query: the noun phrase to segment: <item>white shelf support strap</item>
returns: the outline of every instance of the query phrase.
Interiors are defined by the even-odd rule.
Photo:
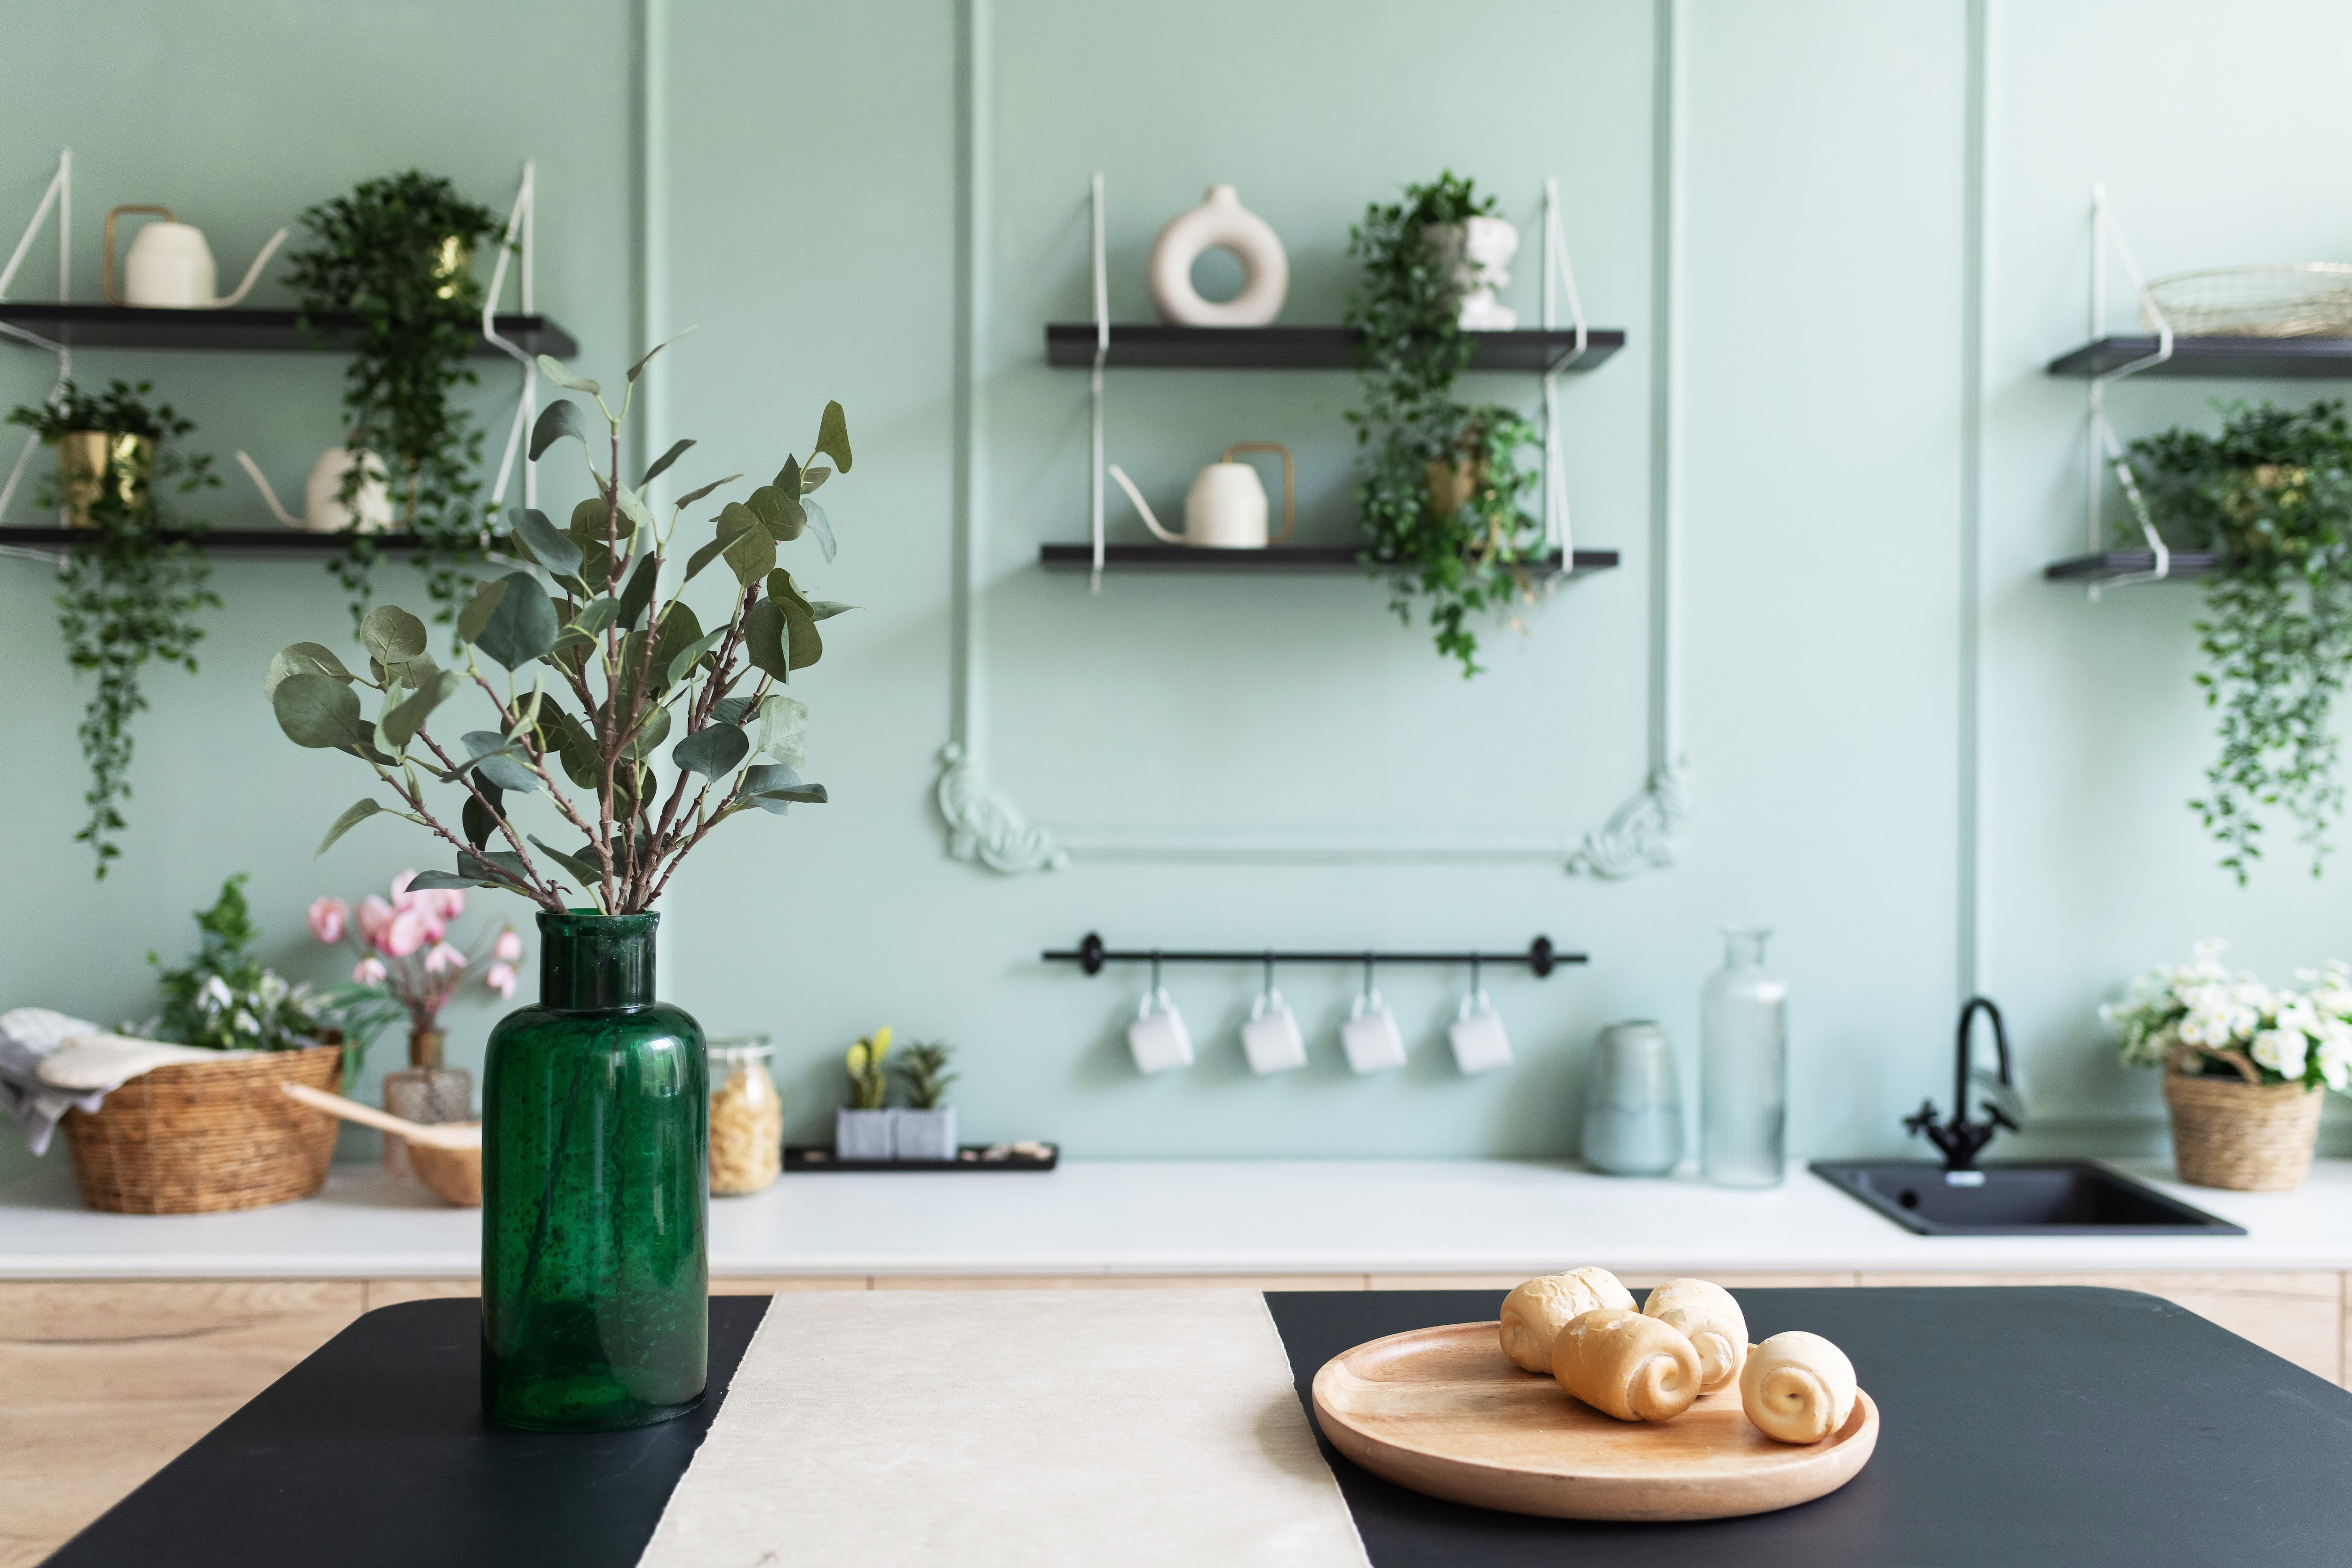
[[[1547,549],[1557,549],[1562,553],[1562,574],[1554,582],[1564,581],[1573,568],[1573,542],[1566,483],[1564,448],[1558,402],[1557,369],[1545,374],[1542,383],[1545,417],[1545,490],[1544,521]],[[1546,180],[1544,203],[1542,325],[1548,331],[1557,329],[1556,284],[1564,289],[1569,311],[1576,334],[1575,353],[1570,363],[1580,361],[1587,347],[1589,330],[1574,276],[1559,209],[1558,180],[1554,177]]]
[[[71,154],[69,147],[60,151],[57,170],[4,269],[0,269],[0,299],[5,299],[45,221],[54,207],[58,215],[58,302],[70,302]],[[54,405],[61,397],[71,374],[70,351],[64,345],[9,323],[0,323],[0,332],[57,356],[58,370],[47,399]],[[39,439],[37,433],[29,434],[0,487],[0,518],[4,518]]]
[[[1104,482],[1105,474],[1104,376],[1108,343],[1105,196],[1105,175],[1097,170],[1091,178],[1091,231],[1092,298],[1096,339],[1089,382],[1091,436],[1089,482],[1090,533],[1092,551],[1089,592],[1100,594],[1105,560]]]
[[[2147,291],[2146,280],[2119,226],[2112,218],[2105,185],[2094,184],[2091,205],[2091,249],[2090,340],[2095,343],[2105,337],[2107,309],[2106,270],[2107,248],[2111,243],[2124,264],[2147,321],[2157,329],[2157,351],[2091,378],[2087,391],[2088,417],[2084,518],[2086,551],[2095,555],[2104,550],[2103,492],[2105,473],[2112,470],[2154,555],[2154,571],[2112,579],[2105,587],[2163,580],[2169,574],[2170,554],[2157,531],[2123,449],[2104,412],[2107,385],[2166,362],[2174,354],[2175,338],[2172,327]],[[2087,586],[2087,596],[2095,603],[2104,585],[2095,579]]]
[[[486,293],[481,321],[483,338],[516,360],[523,371],[522,389],[498,473],[490,505],[502,505],[516,462],[536,413],[536,359],[498,332],[494,320],[511,258],[520,252],[520,291],[522,313],[529,314],[533,310],[532,247],[535,209],[535,161],[524,162],[519,191],[503,232],[491,281]],[[536,466],[525,458],[522,468],[523,505],[527,508],[537,505]]]

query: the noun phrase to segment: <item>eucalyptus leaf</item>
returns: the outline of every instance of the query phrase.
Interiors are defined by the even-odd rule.
[[[731,772],[750,752],[750,741],[741,729],[732,724],[713,723],[684,738],[671,752],[670,760],[677,768],[715,779]]]
[[[787,624],[790,668],[796,669],[810,666],[822,659],[823,643],[816,628],[814,609],[786,570],[772,572],[767,579],[769,601],[777,604]]]
[[[824,560],[828,563],[833,562],[836,553],[836,544],[835,535],[826,513],[814,500],[804,499],[802,504],[806,513],[808,531],[817,539]]]
[[[638,489],[642,492],[656,478],[666,471],[697,442],[691,438],[684,438],[676,442],[645,471],[640,479]]]
[[[529,447],[529,458],[535,462],[559,439],[568,437],[586,444],[587,429],[580,411],[570,400],[559,399],[543,409],[535,420]]]
[[[502,579],[508,589],[495,604],[472,641],[476,647],[509,670],[516,670],[548,653],[555,644],[560,629],[553,605],[530,574],[517,571]]]
[[[298,745],[313,749],[357,747],[368,739],[373,730],[363,727],[359,696],[350,686],[328,675],[309,671],[289,676],[279,683],[270,700],[282,731]]]
[[[817,489],[831,476],[833,469],[813,464],[802,471],[801,492],[805,494]]]
[[[345,810],[333,823],[314,855],[314,859],[320,857],[352,827],[385,809],[373,798],[362,798]]]
[[[635,626],[646,614],[656,592],[662,557],[648,554],[640,558],[631,572],[628,581],[618,596],[616,623],[625,628]]]
[[[749,698],[725,696],[713,704],[712,715],[720,721],[741,724],[751,709]]]
[[[291,675],[302,673],[323,674],[349,684],[359,679],[346,668],[333,652],[321,645],[310,642],[299,642],[285,648],[273,658],[265,678],[263,691],[266,700],[273,699],[278,685]]]
[[[521,857],[511,850],[504,851],[461,851],[458,858],[459,874],[478,877],[487,885],[504,885],[498,873],[501,873],[515,883],[528,887],[531,879],[527,867]]]
[[[407,883],[410,890],[467,889],[486,886],[485,879],[429,869],[418,873]]]
[[[649,759],[666,741],[672,727],[671,712],[666,708],[655,708],[648,710],[642,721],[638,732],[624,750],[624,755],[631,760],[642,763]]]
[[[518,742],[509,741],[496,731],[469,731],[460,738],[469,755],[468,764],[481,780],[503,791],[529,795],[541,789],[541,781],[529,764],[528,754]]]
[[[696,663],[717,648],[726,637],[728,628],[722,626],[699,638],[678,652],[672,659],[667,671],[666,685],[675,685],[684,679]]]
[[[593,640],[618,620],[620,605],[616,598],[604,595],[581,606],[566,627],[566,631],[577,631]]]
[[[676,681],[669,672],[680,652],[703,639],[702,628],[691,606],[677,602],[665,614],[650,651],[650,672],[657,691],[666,691]]]
[[[544,513],[535,509],[515,509],[509,513],[511,531],[517,542],[535,562],[556,578],[579,576],[583,554],[578,542],[556,528]]]
[[[650,511],[637,493],[625,485],[615,487],[620,510],[632,523],[632,531],[654,528],[655,521]]]
[[[761,598],[750,606],[742,620],[743,644],[746,658],[752,666],[780,679],[789,679],[789,666],[785,643],[787,627],[783,610],[773,598]]]
[[[828,401],[821,417],[819,433],[813,450],[832,457],[840,471],[846,473],[852,469],[851,451],[844,408],[837,401]]]
[[[698,329],[692,325],[657,344],[629,368],[626,374],[627,380],[633,384],[655,357],[665,349]]]
[[[503,793],[497,785],[485,779],[478,783],[478,794],[469,792],[462,806],[461,823],[466,837],[476,850],[482,849],[500,827]]]
[[[745,771],[739,805],[751,805],[782,816],[789,814],[789,802],[782,798],[780,792],[803,785],[801,776],[792,766],[784,764],[753,765]]]
[[[371,658],[386,666],[397,665],[425,651],[430,639],[425,623],[398,606],[386,605],[373,608],[361,620],[360,639]]]
[[[756,489],[744,503],[774,540],[780,542],[797,539],[808,524],[808,515],[802,500],[784,488],[777,485],[767,485]]]
[[[776,567],[776,540],[755,514],[740,503],[730,503],[722,511],[719,525],[722,534],[730,534],[721,552],[742,587],[751,587]]]
[[[804,762],[804,750],[810,712],[806,705],[782,693],[772,693],[762,700],[759,708],[761,725],[757,752],[788,766],[798,767]]]
[[[563,388],[593,396],[600,395],[602,387],[598,382],[575,375],[551,356],[542,353],[537,356],[536,363],[540,373]]]
[[[686,508],[704,499],[724,486],[743,477],[739,473],[730,475],[705,485],[678,498],[674,504],[678,509]]]
[[[601,866],[593,859],[594,847],[583,845],[581,852],[566,854],[533,835],[528,840],[573,876],[581,890],[585,891],[599,887],[604,879]]]
[[[478,582],[472,596],[465,609],[458,616],[457,626],[460,640],[467,644],[475,643],[506,594],[509,583],[508,576]]]
[[[862,607],[844,603],[832,601],[811,601],[810,605],[813,620],[821,621]]]
[[[433,710],[455,696],[464,682],[455,671],[438,670],[433,679],[387,711],[377,727],[382,742],[396,753],[404,752]]]

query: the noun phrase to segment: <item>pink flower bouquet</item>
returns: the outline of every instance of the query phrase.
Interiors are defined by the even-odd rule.
[[[343,900],[323,896],[310,906],[308,918],[312,934],[323,943],[348,945],[359,957],[352,975],[356,1003],[375,1002],[375,1006],[345,1007],[345,1012],[374,1012],[377,1028],[397,1011],[405,1013],[413,1031],[435,1031],[439,1011],[467,976],[478,973],[483,986],[509,1000],[517,988],[515,964],[523,955],[522,941],[509,924],[480,931],[469,949],[450,941],[450,927],[466,908],[463,889],[411,889],[415,871],[404,871],[391,885],[391,899],[370,894],[354,909]]]

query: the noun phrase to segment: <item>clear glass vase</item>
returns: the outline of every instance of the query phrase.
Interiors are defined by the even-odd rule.
[[[447,1068],[443,1063],[445,1036],[441,1030],[412,1030],[409,1037],[409,1067],[382,1075],[381,1087],[384,1110],[423,1125],[472,1121],[473,1076],[467,1069]],[[405,1140],[389,1134],[383,1139],[382,1166],[387,1175],[404,1178],[411,1173]]]
[[[1705,1179],[1728,1187],[1777,1186],[1784,1178],[1786,1094],[1786,985],[1762,968],[1769,929],[1727,928],[1726,965],[1708,978],[1702,992],[1701,1032],[1702,1094],[1701,1170]]]
[[[653,998],[655,915],[540,914],[541,1002],[507,1016],[491,1034],[484,1072],[482,1395],[485,1411],[497,1423],[541,1430],[585,1431],[646,1426],[685,1414],[701,1400],[707,1373],[708,1094],[705,1040],[694,1018]]]

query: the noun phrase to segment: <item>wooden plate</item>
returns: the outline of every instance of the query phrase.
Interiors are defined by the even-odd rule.
[[[1566,1394],[1549,1376],[1524,1373],[1503,1355],[1496,1322],[1433,1327],[1379,1339],[1345,1352],[1320,1368],[1312,1385],[1315,1409],[1326,1436],[1350,1460],[1407,1489],[1474,1506],[1552,1517],[1616,1521],[1685,1521],[1729,1517],[1775,1510],[1827,1495],[1856,1475],[1874,1451],[1880,1418],[1868,1394],[1857,1392],[1854,1411],[1842,1430],[1814,1446],[1787,1446],[1766,1437],[1745,1416],[1736,1386],[1703,1396],[1685,1415],[1666,1423],[1622,1423]]]

